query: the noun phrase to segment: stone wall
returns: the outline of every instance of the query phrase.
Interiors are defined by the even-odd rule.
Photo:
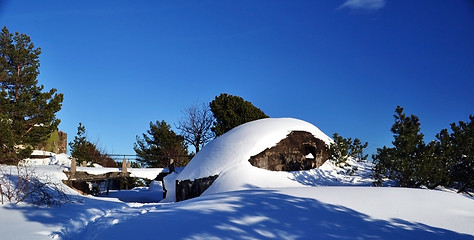
[[[314,137],[314,135],[308,132],[302,131],[292,131],[287,137],[279,142],[276,146],[266,149],[262,152],[250,158],[249,161],[253,166],[273,171],[294,171],[307,170],[319,167],[329,158],[328,149],[325,142],[320,139]]]
[[[193,181],[190,180],[176,181],[176,202],[177,202],[189,199],[200,196],[205,190],[207,190],[218,176],[219,175],[216,175],[205,178],[202,178],[196,179]]]
[[[38,145],[36,149],[44,151],[52,152],[58,154],[67,152],[67,133],[60,131],[54,131],[47,140],[46,140]]]

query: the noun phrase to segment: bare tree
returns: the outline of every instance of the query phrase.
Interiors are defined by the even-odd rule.
[[[204,103],[200,105],[195,104],[191,106],[183,112],[184,116],[179,123],[177,127],[181,132],[181,134],[184,138],[185,142],[195,147],[196,153],[207,143],[215,137],[211,130],[212,125],[214,121],[214,118],[209,106]]]

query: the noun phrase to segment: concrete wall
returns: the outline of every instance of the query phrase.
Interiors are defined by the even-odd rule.
[[[328,148],[323,140],[314,137],[311,133],[302,131],[292,131],[286,138],[282,140],[275,146],[271,148],[268,148],[262,152],[250,158],[249,161],[253,166],[273,171],[294,171],[307,170],[319,167],[329,158]]]
[[[196,179],[193,181],[190,180],[176,181],[176,200],[177,202],[189,199],[200,196],[205,190],[207,190],[218,176],[219,175],[216,175],[205,178],[202,178]]]

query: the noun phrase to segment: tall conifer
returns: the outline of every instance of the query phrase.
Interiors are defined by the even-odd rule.
[[[150,129],[140,137],[136,137],[137,141],[134,145],[134,150],[138,156],[138,160],[146,164],[150,167],[168,167],[172,158],[177,166],[184,166],[189,162],[189,158],[187,148],[184,142],[184,137],[175,133],[167,123],[163,119],[163,121],[150,122]]]
[[[21,159],[29,156],[33,148],[39,143],[45,140],[55,130],[56,130],[60,120],[56,118],[56,114],[61,108],[63,98],[63,94],[58,94],[54,88],[43,93],[44,85],[38,85],[39,63],[40,48],[36,48],[28,35],[17,33],[13,34],[4,26],[0,35],[0,124],[1,128],[0,143],[0,161],[7,163],[16,163]]]
[[[377,154],[373,156],[375,165],[374,170],[374,174],[377,184],[381,182],[383,177],[387,177],[398,181],[401,187],[413,187],[421,185],[423,182],[419,175],[419,170],[423,165],[423,161],[425,145],[423,139],[424,135],[420,131],[420,125],[418,116],[412,115],[408,116],[403,113],[403,107],[397,106],[394,117],[395,121],[391,129],[394,137],[393,148],[389,148],[385,147],[381,149],[377,149]]]

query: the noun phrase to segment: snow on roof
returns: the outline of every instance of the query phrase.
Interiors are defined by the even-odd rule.
[[[51,152],[39,150],[33,150],[32,154],[31,154],[30,158],[23,159],[21,163],[23,165],[29,166],[48,165],[70,166],[71,164],[71,157],[68,155],[64,153],[58,154]]]
[[[162,172],[166,172],[169,170],[165,168],[127,168],[127,171],[130,172],[130,177],[144,178],[145,179],[154,180],[157,176],[159,174]],[[92,175],[99,175],[114,172],[121,172],[121,168],[103,167],[77,167],[77,171],[85,172]]]
[[[34,151],[30,154],[33,156],[47,156],[47,157],[56,155],[56,154],[51,152],[40,150],[32,150]]]
[[[311,133],[316,137],[328,144],[333,140],[312,124],[304,121],[292,118],[267,118],[250,122],[239,126],[233,129],[209,143],[197,154],[177,177],[177,180],[196,179],[216,175],[245,166],[246,170],[250,167],[254,168],[248,161],[251,157],[275,145],[293,131],[305,131]]]
[[[57,154],[50,152],[39,150],[33,150],[32,156],[40,156],[44,158],[33,158],[35,159],[28,158],[23,160],[21,164],[28,166],[53,165],[64,166],[71,167],[71,159],[72,157],[65,153]],[[128,168],[128,172],[130,172],[130,176],[133,177],[148,179],[153,180],[162,172],[166,172],[169,170],[165,168]],[[81,171],[93,175],[99,175],[107,173],[116,172],[120,172],[122,168],[117,168],[103,167],[97,164],[94,164],[94,167],[82,167],[78,166],[76,171]]]

